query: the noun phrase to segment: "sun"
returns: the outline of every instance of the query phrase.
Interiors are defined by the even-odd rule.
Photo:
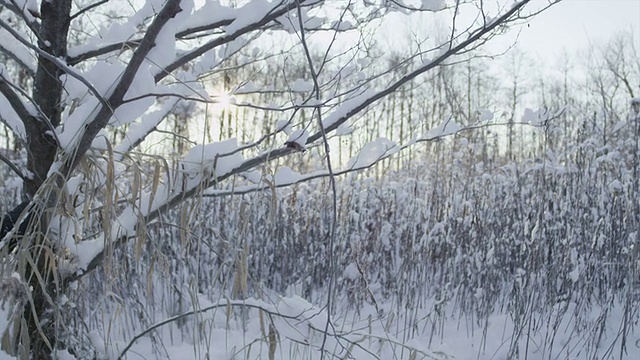
[[[235,97],[228,94],[217,94],[212,96],[214,107],[218,110],[225,110],[223,111],[229,110],[229,109],[232,105],[236,103],[236,101]]]

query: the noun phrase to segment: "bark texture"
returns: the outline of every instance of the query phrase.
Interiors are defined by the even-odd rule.
[[[29,255],[34,263],[24,264],[24,274],[32,290],[32,301],[25,306],[23,318],[26,323],[28,341],[22,334],[22,344],[29,343],[28,350],[31,359],[51,359],[56,340],[56,313],[54,304],[56,296],[55,279],[53,273],[55,262],[54,250],[46,236],[46,221],[37,221],[35,226],[30,226]],[[27,144],[29,179],[24,184],[24,190],[27,196],[32,197],[42,185],[55,158],[58,146],[53,135],[54,128],[61,123],[63,85],[60,78],[64,71],[59,66],[39,55],[33,87],[33,98],[42,113],[38,116],[24,119],[27,136]],[[65,59],[67,52],[67,41],[72,0],[41,1],[41,21],[38,31],[38,48],[60,59]]]
[[[27,135],[28,169],[31,173],[30,180],[25,182],[25,191],[28,196],[33,196],[45,179],[56,154],[57,146],[55,139],[52,135],[53,128],[60,124],[62,111],[61,102],[63,88],[60,78],[63,72],[56,64],[40,56],[33,85],[33,99],[42,112],[41,116],[25,119],[25,126]],[[62,59],[66,58],[67,50],[67,39],[70,21],[72,0],[57,0],[55,1],[42,1],[40,13],[42,17],[39,29],[39,48],[56,57]]]

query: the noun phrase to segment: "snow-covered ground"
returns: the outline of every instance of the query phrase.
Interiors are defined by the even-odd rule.
[[[279,298],[272,302],[249,299],[243,301],[224,301],[216,304],[201,302],[199,311],[192,316],[154,324],[154,329],[133,343],[119,340],[105,345],[100,343],[103,336],[96,334],[97,347],[106,358],[115,359],[125,352],[127,359],[167,358],[174,359],[318,359],[323,348],[327,359],[457,359],[462,360],[491,359],[640,359],[640,341],[625,317],[624,304],[619,304],[609,309],[591,309],[588,314],[576,314],[576,304],[559,303],[547,313],[530,312],[522,319],[497,311],[483,318],[467,315],[460,316],[452,306],[441,306],[434,300],[420,309],[409,309],[400,313],[389,303],[380,305],[381,317],[371,305],[359,311],[343,310],[333,317],[325,341],[326,312],[323,307],[313,305],[301,298],[296,296]]]

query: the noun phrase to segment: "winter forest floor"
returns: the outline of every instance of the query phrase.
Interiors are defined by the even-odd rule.
[[[640,221],[635,156],[586,144],[564,158],[509,163],[496,167],[472,159],[473,150],[448,144],[440,148],[440,160],[380,175],[372,172],[338,178],[336,239],[331,255],[329,234],[333,208],[328,185],[321,181],[245,195],[194,200],[148,226],[145,238],[115,252],[104,268],[83,279],[60,307],[73,334],[70,341],[87,352],[76,358],[145,359],[319,359],[322,350],[328,359],[640,359],[640,336],[635,329],[639,316],[637,227]],[[331,318],[327,328],[327,297],[331,297]],[[59,352],[59,359],[73,359],[69,353]]]

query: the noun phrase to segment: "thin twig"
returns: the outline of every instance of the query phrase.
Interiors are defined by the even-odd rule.
[[[157,323],[151,326],[134,336],[127,345],[120,353],[118,360],[123,358],[127,351],[140,339],[155,329],[187,317],[206,312],[222,307],[233,306],[242,306],[244,307],[258,309],[272,316],[276,316],[288,319],[298,320],[299,316],[294,316],[282,314],[268,309],[262,306],[253,304],[247,304],[244,300],[240,301],[233,301],[231,300],[216,304],[200,309],[194,310],[168,318]]]
[[[332,216],[330,226],[328,255],[329,267],[329,272],[328,291],[326,303],[327,316],[320,353],[320,360],[324,359],[324,351],[328,335],[328,331],[331,323],[333,288],[333,284],[335,280],[336,272],[334,253],[334,246],[336,234],[337,218],[337,195],[336,182],[332,166],[330,152],[330,147],[324,127],[322,119],[321,106],[316,105],[314,110],[322,138],[324,146],[327,168],[329,175],[332,197]],[[308,45],[306,40],[301,3],[297,0],[297,12],[300,30],[300,41],[302,45],[314,86],[314,94],[317,103],[321,100],[320,86],[318,78]],[[340,18],[340,22],[344,14],[351,4],[350,0]]]
[[[76,13],[70,16],[70,21],[93,9],[110,1],[111,0],[101,0],[86,7],[80,10]]]
[[[4,162],[6,164],[25,182],[29,180],[20,170],[13,162],[6,157],[4,155],[0,154],[0,161]]]

